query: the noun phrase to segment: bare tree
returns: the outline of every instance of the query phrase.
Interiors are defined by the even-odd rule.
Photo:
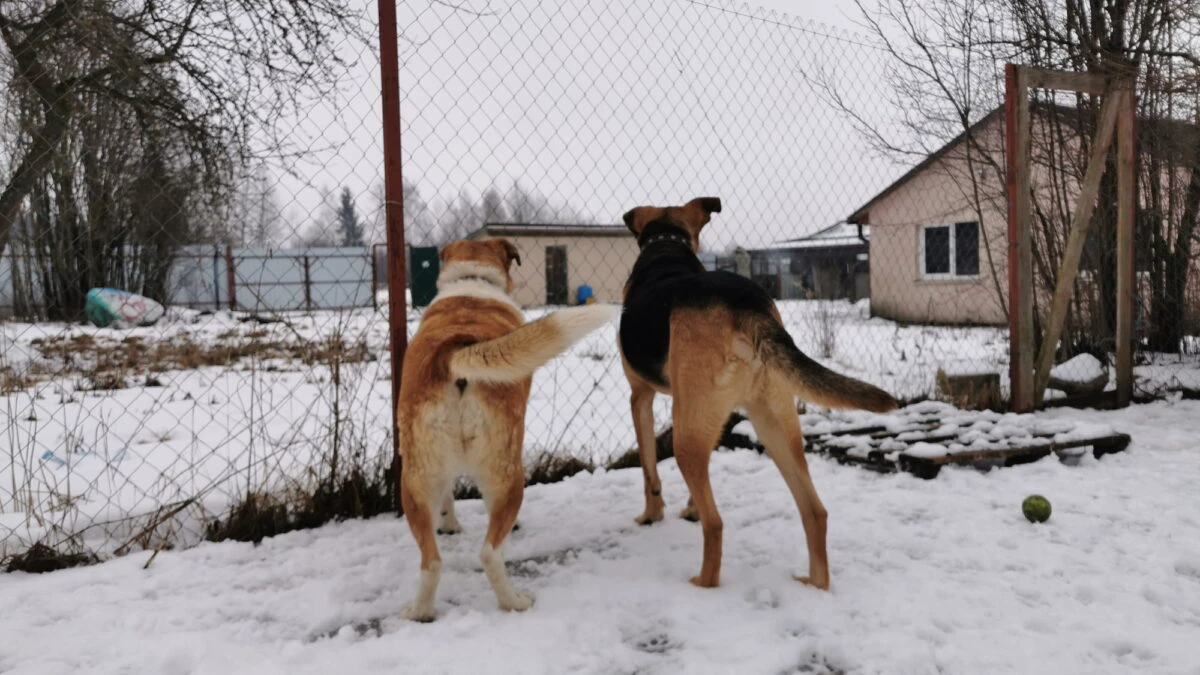
[[[890,103],[900,116],[890,123],[853,104],[832,69],[815,69],[808,74],[830,102],[848,114],[877,149],[898,158],[922,158],[957,137],[955,187],[980,216],[986,208],[1005,212],[1002,139],[988,132],[1003,127],[994,115],[1002,100],[1002,63],[1014,62],[1059,69],[1105,73],[1137,73],[1143,94],[1139,100],[1139,182],[1141,193],[1138,244],[1149,249],[1152,284],[1151,334],[1160,348],[1178,350],[1197,216],[1200,211],[1200,140],[1195,132],[1197,95],[1196,0],[880,0],[870,5],[857,0],[864,26],[882,46],[887,59]],[[1039,287],[1053,288],[1074,206],[1073,198],[1086,165],[1100,101],[1091,95],[1054,96],[1035,94],[1034,159],[1050,178],[1035,202],[1035,273]],[[1105,173],[1085,261],[1094,280],[1076,296],[1064,346],[1104,352],[1111,349],[1115,311],[1115,170]],[[1003,303],[1005,296],[1002,272],[985,238],[984,249],[997,297]],[[978,123],[991,115],[995,123],[990,129]]]
[[[143,172],[159,170],[176,177],[178,188],[164,184],[161,193],[179,208],[185,192],[192,208],[206,195],[210,206],[223,199],[237,171],[256,154],[278,152],[285,146],[279,125],[310,96],[320,95],[333,86],[345,65],[338,56],[339,41],[362,36],[355,15],[342,0],[231,0],[220,4],[196,0],[22,0],[0,3],[0,72],[8,77],[5,95],[16,132],[5,149],[9,165],[0,192],[0,253],[5,249],[22,214],[54,203],[54,219],[42,218],[41,231],[78,229],[65,239],[72,245],[114,248],[115,240],[107,234],[89,233],[88,227],[107,221],[99,210],[91,220],[78,220],[79,206],[71,204],[81,183],[99,198],[102,185],[86,183],[87,172],[63,173],[72,156],[103,164],[110,159],[83,142],[101,111],[105,119],[127,120],[135,127],[127,147],[103,146],[125,158],[120,161]],[[146,230],[130,228],[119,246],[143,244],[135,235]],[[189,228],[176,227],[169,239],[178,243],[178,233]],[[151,180],[142,189],[155,190]]]
[[[209,225],[208,238],[215,242],[243,246],[269,247],[279,242],[283,234],[284,218],[267,165],[260,162],[244,172],[235,184],[229,198],[229,206],[219,210],[220,219]]]
[[[315,213],[306,227],[295,235],[291,245],[305,248],[336,247],[340,240],[338,232],[337,199],[332,189],[327,186],[320,188],[321,202]]]

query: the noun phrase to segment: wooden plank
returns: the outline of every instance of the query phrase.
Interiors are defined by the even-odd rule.
[[[1135,293],[1135,250],[1134,228],[1136,205],[1135,153],[1134,121],[1136,112],[1136,98],[1132,81],[1127,80],[1122,83],[1124,87],[1121,98],[1122,103],[1117,124],[1117,173],[1118,203],[1117,225],[1116,352],[1116,386],[1118,407],[1128,407],[1133,393],[1132,354],[1133,332],[1133,297]]]
[[[1100,446],[1106,450],[1100,454],[1108,454],[1121,451],[1127,446],[1131,439],[1127,434],[1115,434],[1107,436],[1063,442],[1050,442],[1041,444],[1008,448],[995,448],[961,452],[934,457],[913,456],[903,452],[900,454],[901,466],[906,461],[941,465],[966,463],[985,460],[1005,459],[1027,454],[1056,452],[1077,447]]]
[[[1114,133],[1118,111],[1123,107],[1124,95],[1114,88],[1105,98],[1101,108],[1097,129],[1084,178],[1076,204],[1069,236],[1060,266],[1056,286],[1035,372],[1034,402],[1037,407],[1042,404],[1054,358],[1063,329],[1086,238],[1095,208],[1101,179],[1105,169],[1106,159]]]
[[[1010,331],[1010,367],[1011,407],[1016,412],[1026,412],[1033,408],[1032,364],[1033,352],[1033,289],[1032,274],[1030,164],[1031,138],[1027,71],[1024,67],[1009,63],[1005,67],[1006,83],[1005,98],[1006,132],[1006,193],[1008,205],[1008,306]]]
[[[1110,84],[1108,76],[1092,73],[1084,73],[1052,70],[1027,66],[1023,68],[1027,73],[1029,87],[1073,91],[1099,95],[1106,92]]]

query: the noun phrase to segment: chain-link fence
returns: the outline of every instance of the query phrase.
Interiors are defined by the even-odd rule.
[[[392,508],[391,368],[385,276],[380,90],[374,14],[345,12],[339,3],[236,3],[194,25],[139,13],[137,22],[99,1],[4,7],[6,96],[0,231],[0,409],[5,420],[0,465],[0,556],[103,555],[231,537],[254,539],[291,527]],[[435,292],[438,246],[463,237],[505,236],[521,250],[515,295],[531,318],[580,301],[616,302],[638,251],[620,216],[635,205],[677,205],[698,196],[719,196],[724,206],[701,236],[705,266],[744,274],[771,292],[800,348],[840,372],[877,384],[906,401],[938,396],[966,405],[1002,407],[1008,392],[1007,239],[1000,79],[960,117],[904,105],[905,63],[875,38],[719,2],[454,3],[437,0],[398,4],[404,218],[409,278],[409,334]],[[536,373],[526,422],[529,467],[572,461],[574,467],[610,465],[635,445],[614,331],[606,326]],[[111,286],[165,304],[163,317],[136,327],[146,303],[122,316],[120,295],[88,293]],[[667,424],[669,399],[659,397],[655,419]],[[171,46],[209,44],[182,58]]]
[[[4,77],[0,157],[0,399],[0,561],[35,570],[87,558],[230,537],[253,539],[300,524],[391,510],[390,370],[386,313],[376,311],[379,273],[371,245],[383,240],[375,13],[334,1],[205,3],[188,0],[149,3],[84,1],[6,3],[0,9],[0,77]]]

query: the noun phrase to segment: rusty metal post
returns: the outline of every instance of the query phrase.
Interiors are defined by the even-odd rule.
[[[377,285],[378,277],[378,272],[377,257],[376,253],[378,244],[372,244],[369,250],[370,262],[370,284],[372,305],[373,311],[378,311]]]
[[[227,244],[225,252],[228,310],[233,311],[237,308],[236,291],[236,278],[231,244]]]
[[[1030,187],[1030,114],[1027,76],[1020,66],[1005,64],[1005,110],[1006,186],[1008,213],[1008,304],[1010,335],[1010,394],[1012,411],[1027,412],[1033,409],[1033,362],[1032,255],[1030,223],[1031,200]]]
[[[303,274],[304,294],[305,310],[311,312],[312,310],[312,298],[311,285],[310,262],[310,257],[307,252],[303,257]]]
[[[401,461],[399,454],[398,415],[397,406],[402,375],[403,360],[407,345],[407,309],[405,297],[406,274],[401,147],[398,41],[395,0],[378,0],[379,30],[381,69],[382,131],[384,166],[386,233],[389,300],[389,320],[391,344],[393,467],[396,482],[397,512],[403,514],[400,496]]]

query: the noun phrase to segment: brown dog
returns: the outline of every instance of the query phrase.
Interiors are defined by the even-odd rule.
[[[825,540],[827,514],[810,479],[795,400],[796,395],[819,405],[889,411],[898,405],[889,394],[868,384],[831,372],[802,353],[785,329],[775,303],[760,286],[734,273],[706,271],[697,257],[700,230],[722,206],[718,198],[698,198],[680,207],[637,207],[624,214],[624,222],[637,237],[641,251],[625,287],[624,307],[619,333],[623,367],[632,390],[631,406],[644,476],[646,508],[636,522],[648,524],[662,519],[664,506],[656,464],[652,403],[656,392],[672,395],[674,455],[692,498],[682,516],[701,522],[704,544],[701,573],[690,581],[701,587],[719,585],[723,525],[711,490],[708,460],[733,409],[744,408],[764,446],[782,474],[799,508],[807,539],[809,575],[798,580],[826,590],[830,584]]]
[[[420,583],[416,599],[403,612],[405,618],[422,621],[433,620],[441,562],[435,535],[435,516],[440,509],[442,517],[438,532],[456,533],[460,529],[454,513],[453,484],[464,472],[477,483],[490,517],[481,556],[484,570],[503,610],[525,610],[533,604],[533,595],[514,589],[506,573],[500,548],[515,523],[522,500],[525,476],[522,463],[524,420],[533,371],[588,333],[615,318],[618,306],[598,304],[566,309],[527,324],[510,297],[513,285],[509,270],[512,262],[521,263],[516,248],[505,239],[452,242],[441,251],[443,266],[437,281],[439,292],[426,311],[406,351],[398,403],[399,449],[402,459],[401,498],[407,520],[421,553]]]

